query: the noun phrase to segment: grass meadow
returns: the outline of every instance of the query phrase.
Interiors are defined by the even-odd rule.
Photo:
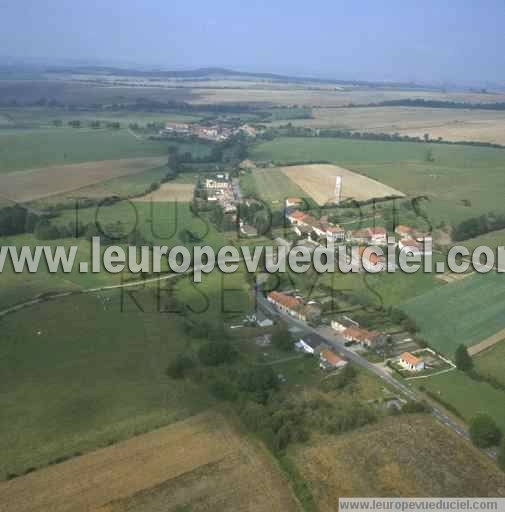
[[[146,310],[140,313],[132,301],[125,300],[126,312],[119,312],[119,291],[96,295],[82,295],[42,304],[2,319],[2,343],[0,347],[0,373],[3,377],[0,404],[4,421],[0,422],[0,475],[4,477],[9,473],[20,473],[31,467],[43,466],[57,458],[91,450],[194,414],[209,405],[207,397],[190,382],[169,380],[163,373],[173,357],[192,342],[175,317],[157,312],[154,297],[147,293],[140,299]]]
[[[474,357],[474,364],[479,373],[483,375],[489,376],[499,381],[505,386],[505,340],[502,340],[497,344]]]
[[[6,133],[0,132],[0,173],[9,172],[54,165],[135,157],[148,156],[162,156],[168,153],[168,142],[140,140],[136,138],[126,130],[98,130],[62,128],[58,129]]]
[[[429,208],[430,218],[437,224],[443,221],[453,223],[492,210],[503,211],[503,203],[500,192],[505,186],[505,151],[501,149],[454,145],[428,144],[400,142],[312,138],[280,138],[272,141],[262,143],[255,147],[251,154],[254,159],[284,163],[306,161],[328,161],[382,182],[411,196],[426,195],[430,201]],[[434,161],[428,161],[429,152]]]
[[[432,394],[440,398],[443,403],[447,403],[454,407],[467,423],[474,416],[479,413],[486,413],[492,416],[503,432],[505,429],[505,392],[494,388],[489,384],[485,382],[480,382],[472,379],[463,372],[456,370],[443,374],[434,376],[417,381],[417,384],[422,386]]]
[[[458,345],[463,344],[470,346],[494,334],[505,327],[505,317],[503,313],[503,305],[505,298],[505,282],[502,275],[493,271],[487,274],[478,274],[470,276],[461,281],[438,287],[404,304],[401,308],[414,318],[419,328],[421,334],[433,348],[452,357]]]

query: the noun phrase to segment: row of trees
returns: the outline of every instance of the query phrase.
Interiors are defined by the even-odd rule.
[[[477,236],[505,228],[505,214],[503,214],[492,212],[490,212],[485,214],[465,220],[453,227],[452,232],[452,238],[456,241],[461,241],[476,237]]]

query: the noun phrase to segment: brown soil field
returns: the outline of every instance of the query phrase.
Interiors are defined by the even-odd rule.
[[[339,497],[358,496],[448,496],[462,497],[481,496],[505,496],[505,474],[500,471],[494,462],[475,448],[441,425],[428,415],[412,415],[385,419],[376,425],[345,435],[318,438],[306,446],[295,449],[290,455],[294,460],[316,499],[321,512],[335,512]]]
[[[298,165],[281,168],[282,172],[316,201],[320,206],[334,201],[335,177],[342,176],[342,199],[347,199],[352,198],[360,201],[365,200],[390,196],[404,196],[403,193],[379,182],[344,168],[328,164],[313,164],[309,165]]]
[[[193,197],[194,185],[190,184],[170,183],[163,183],[158,190],[136,199],[134,201],[149,202],[191,202]]]
[[[268,512],[272,510],[299,511],[298,503],[292,494],[288,483],[271,461],[268,452],[244,439],[221,415],[205,413],[155,431],[10,481],[0,483],[0,511],[5,512],[31,512],[40,511],[63,512],[98,511],[102,512],[137,511],[174,511],[189,505],[191,511],[249,511]]]
[[[0,188],[3,196],[9,199],[22,202],[34,200],[69,192],[117,177],[136,174],[161,165],[165,162],[165,158],[155,157],[124,159],[92,162],[42,168],[5,174],[0,175]]]
[[[441,137],[446,140],[455,141],[478,141],[505,144],[505,112],[501,111],[479,110],[417,108],[403,107],[367,107],[365,108],[343,108],[339,109],[321,108],[312,110],[313,119],[303,120],[292,120],[293,125],[321,128],[340,128],[366,132],[399,133],[405,135],[423,137],[426,132],[433,138]],[[274,125],[286,124],[286,121],[276,121]]]

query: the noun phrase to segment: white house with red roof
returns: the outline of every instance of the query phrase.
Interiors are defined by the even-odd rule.
[[[409,352],[404,352],[406,353],[401,354],[399,360],[399,364],[404,368],[409,371],[416,372],[422,371],[425,369],[425,365],[424,361],[416,356]]]

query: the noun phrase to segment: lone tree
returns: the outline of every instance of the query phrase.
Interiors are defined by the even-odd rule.
[[[466,346],[461,344],[456,350],[455,355],[455,362],[456,366],[459,370],[467,372],[473,369],[473,360],[469,354]]]
[[[469,431],[472,442],[477,446],[481,448],[487,448],[498,445],[502,436],[502,434],[495,422],[488,414],[480,414],[471,419]]]
[[[502,440],[500,447],[498,451],[497,462],[499,467],[504,471],[505,471],[505,436]]]

